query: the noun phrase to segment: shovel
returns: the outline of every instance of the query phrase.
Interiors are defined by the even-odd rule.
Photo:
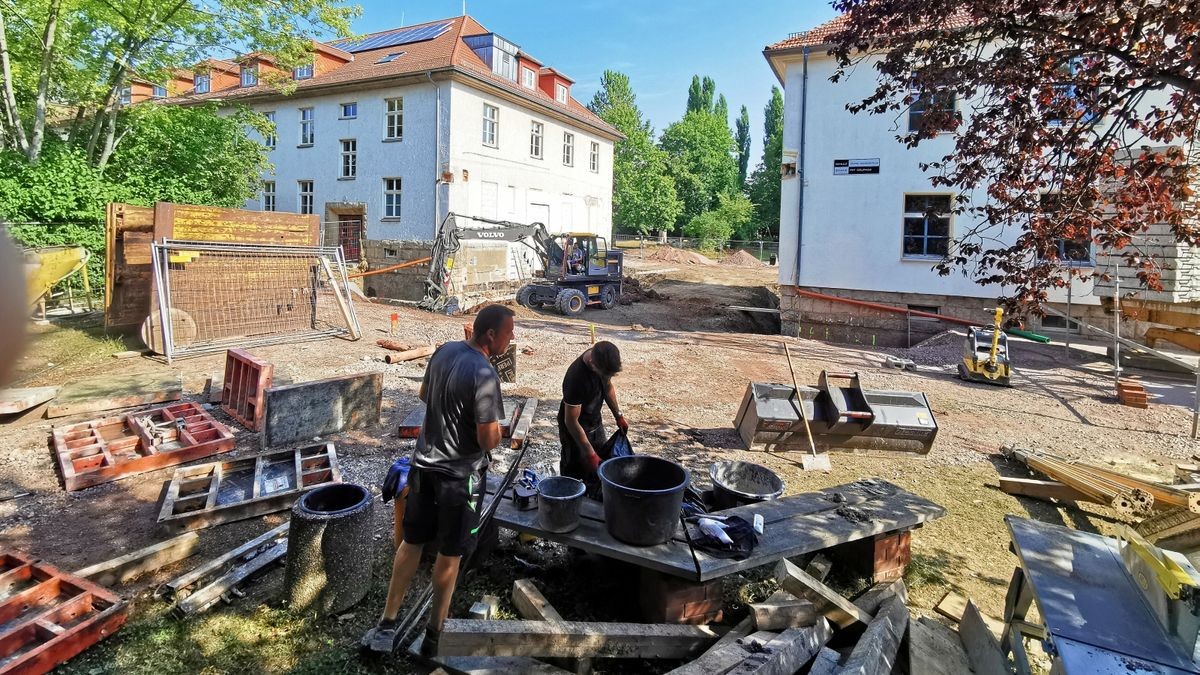
[[[802,456],[800,460],[802,470],[809,471],[823,471],[828,472],[832,470],[831,462],[827,453],[818,454],[808,420],[804,412],[803,403],[800,397],[797,377],[794,368],[788,343],[780,341],[784,347],[793,383],[794,404],[799,418],[802,420],[810,449],[810,454]]]

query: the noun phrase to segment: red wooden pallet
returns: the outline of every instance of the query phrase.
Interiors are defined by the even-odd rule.
[[[242,350],[230,349],[227,354],[220,408],[250,430],[262,430],[265,409],[264,398],[266,389],[272,386],[273,372],[273,364],[259,359]]]
[[[118,629],[126,620],[127,606],[118,596],[97,585],[15,552],[0,550],[0,675],[40,675],[67,661]]]
[[[215,420],[198,403],[182,402],[163,407],[56,428],[51,435],[53,450],[67,490],[73,491],[133,475],[183,463],[231,450],[235,444],[234,435],[229,429]]]

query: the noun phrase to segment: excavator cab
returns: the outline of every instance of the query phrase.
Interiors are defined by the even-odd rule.
[[[517,302],[526,307],[553,307],[566,316],[578,316],[590,305],[610,309],[616,305],[621,292],[623,273],[623,252],[609,247],[605,238],[592,233],[574,232],[553,235],[543,244],[547,252],[545,259],[544,280],[527,284],[518,291]]]

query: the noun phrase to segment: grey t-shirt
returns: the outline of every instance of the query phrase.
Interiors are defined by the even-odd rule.
[[[476,425],[503,419],[504,412],[499,377],[487,357],[464,341],[443,344],[430,358],[423,380],[427,406],[425,420],[414,452],[414,464],[421,468],[463,478],[485,465],[487,448],[481,448],[478,442]]]

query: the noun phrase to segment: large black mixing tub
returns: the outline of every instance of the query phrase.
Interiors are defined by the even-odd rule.
[[[601,480],[606,528],[614,538],[633,545],[648,546],[663,543],[671,539],[677,528],[684,491],[690,480],[689,472],[680,465],[665,459],[646,455],[635,455],[611,458],[601,465],[598,472]]]

